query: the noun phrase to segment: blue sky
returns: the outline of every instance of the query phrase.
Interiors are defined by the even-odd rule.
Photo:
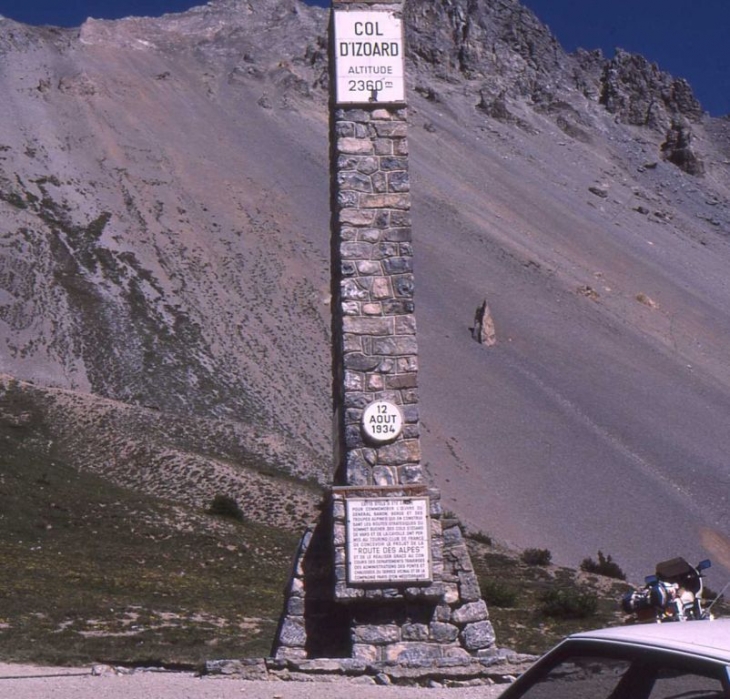
[[[705,109],[716,116],[730,113],[730,0],[574,0],[522,0],[524,4],[535,12],[550,28],[567,50],[600,48],[609,57],[617,46],[643,55],[674,75],[688,79]],[[0,0],[0,14],[30,24],[48,24],[62,26],[77,26],[89,16],[100,18],[117,18],[132,15],[151,16],[184,10],[195,5],[205,4],[205,0]],[[311,4],[329,6],[329,0],[305,0]]]

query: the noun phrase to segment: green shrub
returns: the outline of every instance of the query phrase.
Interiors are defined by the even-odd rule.
[[[205,511],[209,514],[224,517],[238,521],[244,521],[244,516],[243,512],[235,499],[226,495],[218,494],[214,497],[210,507]]]
[[[581,570],[585,572],[597,574],[620,580],[626,580],[626,576],[620,566],[613,561],[611,555],[605,556],[599,549],[598,554],[598,563],[589,557],[583,560],[580,565]]]
[[[521,559],[525,564],[535,566],[546,566],[550,564],[552,557],[551,552],[547,549],[528,548],[523,551],[521,555]]]
[[[493,542],[491,536],[480,530],[476,532],[470,532],[468,536],[475,541],[486,545],[491,546]]]
[[[595,594],[573,589],[552,589],[545,592],[541,597],[541,611],[544,615],[559,619],[582,619],[594,615],[598,609],[598,599]]]
[[[489,606],[501,608],[514,608],[517,602],[519,593],[517,588],[500,580],[495,579],[481,580],[481,587],[483,596]]]

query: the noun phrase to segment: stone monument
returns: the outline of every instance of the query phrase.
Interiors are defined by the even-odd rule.
[[[495,637],[458,521],[443,517],[439,491],[427,483],[421,462],[418,392],[418,354],[414,308],[414,283],[402,0],[333,0],[330,27],[330,81],[331,217],[333,346],[334,482],[319,522],[305,534],[298,552],[273,653],[277,659],[348,658],[368,664],[455,666],[493,650]]]

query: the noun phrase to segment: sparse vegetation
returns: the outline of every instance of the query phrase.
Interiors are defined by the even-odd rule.
[[[216,494],[209,508],[206,510],[207,514],[214,515],[242,522],[245,519],[244,514],[235,498],[222,494]]]
[[[544,615],[560,619],[583,619],[595,615],[598,610],[598,598],[596,594],[578,589],[548,589],[541,597],[541,610]]]
[[[522,561],[528,565],[535,566],[546,566],[550,564],[552,559],[552,555],[550,551],[546,549],[532,548],[528,548],[523,551],[521,557]]]
[[[509,582],[495,579],[488,579],[482,582],[482,595],[489,606],[503,608],[514,608],[517,604],[519,596],[519,590],[515,585]]]
[[[581,570],[592,573],[620,580],[626,580],[626,575],[619,565],[614,561],[610,555],[606,556],[599,549],[597,562],[592,558],[588,557],[583,560],[580,565]]]
[[[67,444],[48,420],[40,394],[13,379],[0,381],[0,564],[4,579],[0,592],[0,657],[6,660],[68,664],[102,661],[125,663],[199,663],[207,658],[268,655],[283,601],[283,590],[299,536],[262,521],[233,522],[226,518],[205,516],[200,507],[143,493],[138,487],[125,488],[77,466],[87,457],[77,451],[72,462],[68,457]],[[142,465],[128,460],[125,467],[131,480],[143,474]],[[190,489],[190,484],[169,482],[171,495],[176,486]],[[111,412],[107,430],[118,436]],[[151,451],[140,451],[142,463]]]

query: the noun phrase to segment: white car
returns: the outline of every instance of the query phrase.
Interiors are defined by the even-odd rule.
[[[714,699],[730,699],[730,618],[656,624],[640,624],[579,633],[570,636],[541,658],[501,695],[500,699]]]

